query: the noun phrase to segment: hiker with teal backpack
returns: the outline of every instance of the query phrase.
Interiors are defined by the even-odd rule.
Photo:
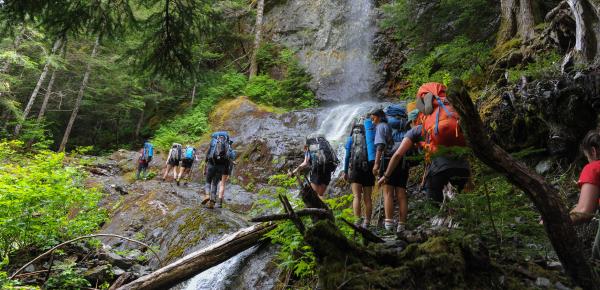
[[[351,183],[351,188],[354,196],[353,203],[353,209],[354,215],[358,218],[355,225],[361,227],[366,228],[370,225],[370,221],[372,213],[372,204],[371,195],[373,187],[375,183],[375,177],[372,172],[375,158],[375,153],[369,154],[368,143],[373,143],[374,137],[371,130],[371,134],[367,133],[372,126],[371,120],[363,122],[363,119],[358,119],[353,125],[350,136],[347,139],[345,147],[346,150],[345,157],[343,178]],[[365,209],[364,216],[361,213],[361,202],[364,202]]]
[[[144,181],[147,177],[147,170],[151,161],[153,157],[153,146],[147,139],[140,151],[140,156],[138,159],[138,167],[136,175],[136,180],[140,180],[140,173],[142,173]]]
[[[185,182],[184,181],[184,185],[187,185],[187,180],[191,180],[191,171],[194,161],[197,160],[196,151],[196,150],[193,146],[189,145],[187,145],[185,150],[184,151],[183,158],[181,162],[181,166],[179,174],[177,177],[176,181],[178,186],[180,185],[180,181],[183,177],[187,178]]]
[[[224,200],[225,188],[230,176],[232,175],[233,171],[234,164],[237,157],[237,152],[233,149],[232,144],[233,146],[233,141],[229,139],[229,144],[230,144],[228,152],[228,160],[227,164],[225,168],[225,171],[221,179],[221,181],[219,185],[219,192],[218,196],[219,198],[216,206],[219,208],[223,206]]]
[[[322,135],[312,135],[307,138],[304,148],[304,160],[298,167],[288,174],[290,176],[294,175],[304,168],[310,168],[309,179],[312,188],[318,195],[322,199],[331,180],[331,176],[337,167],[339,161],[329,142]]]
[[[218,187],[223,175],[226,173],[227,166],[229,166],[230,155],[229,154],[231,145],[228,133],[224,131],[220,132],[216,132],[211,135],[211,141],[205,158],[206,165],[205,169],[206,177],[205,192],[206,196],[202,203],[203,204],[208,203],[208,208],[212,209],[216,206],[221,208],[223,204],[217,201],[217,195]]]
[[[182,145],[178,143],[173,143],[171,148],[169,151],[166,163],[165,164],[166,167],[163,176],[163,181],[166,181],[166,179],[170,171],[173,170],[173,179],[176,180],[178,172],[178,168],[182,159]]]
[[[397,166],[393,171],[388,173],[388,182],[383,185],[384,209],[385,216],[384,225],[385,229],[389,231],[393,230],[395,225],[394,214],[394,196],[398,201],[398,221],[396,227],[396,233],[404,232],[408,213],[408,203],[406,189],[409,172],[408,168],[401,166]],[[388,123],[388,119],[385,112],[381,109],[377,109],[370,114],[371,120],[375,126],[375,136],[376,156],[373,174],[379,177],[383,176],[397,145],[393,136],[394,132]]]

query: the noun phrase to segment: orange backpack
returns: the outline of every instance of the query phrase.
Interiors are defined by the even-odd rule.
[[[424,138],[423,146],[426,152],[426,157],[428,160],[432,153],[436,152],[440,146],[446,147],[459,146],[464,147],[466,144],[464,136],[459,126],[459,116],[446,99],[446,88],[443,84],[437,83],[425,83],[419,89],[417,95],[417,106],[421,112],[419,121],[422,125],[422,132],[421,134]]]

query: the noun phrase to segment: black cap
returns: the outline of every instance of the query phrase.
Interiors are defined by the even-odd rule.
[[[374,109],[374,110],[370,112],[370,116],[371,115],[377,116],[383,119],[386,116],[384,111],[382,110],[384,109],[379,108],[378,109]]]

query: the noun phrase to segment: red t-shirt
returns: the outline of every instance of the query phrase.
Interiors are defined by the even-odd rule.
[[[588,163],[581,172],[578,183],[579,187],[586,183],[589,183],[597,186],[600,187],[600,160],[599,160]]]

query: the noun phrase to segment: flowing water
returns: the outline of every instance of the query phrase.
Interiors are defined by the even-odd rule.
[[[333,51],[323,54],[312,62],[307,69],[314,74],[316,70],[328,70],[334,63],[337,68],[327,80],[325,86],[320,86],[317,93],[322,99],[346,103],[333,106],[320,108],[316,110],[304,112],[316,115],[318,120],[315,128],[306,128],[306,122],[300,122],[293,138],[298,138],[307,131],[315,130],[326,137],[336,149],[340,164],[333,176],[338,176],[343,167],[344,153],[344,144],[353,123],[359,117],[365,117],[368,112],[381,104],[374,101],[363,101],[372,99],[372,92],[373,86],[379,79],[373,62],[371,58],[371,49],[376,28],[372,17],[373,9],[373,4],[371,0],[348,0],[346,4],[345,24],[341,26],[342,31],[341,43],[335,46],[342,52]],[[231,278],[239,276],[240,268],[247,266],[253,268],[255,264],[264,262],[267,258],[262,256],[260,261],[247,261],[252,260],[257,249],[251,248],[216,266],[197,275],[193,278],[173,288],[177,290],[220,289],[227,289],[232,287]],[[253,137],[262,137],[281,127],[266,128],[262,125],[258,125],[252,130],[241,130],[253,135],[265,135]],[[266,120],[262,122],[251,122],[268,126],[277,120]],[[269,289],[273,286],[262,285]],[[239,286],[235,287],[247,288],[248,286]],[[339,52],[344,55],[339,58]],[[300,111],[297,115],[304,114]]]

